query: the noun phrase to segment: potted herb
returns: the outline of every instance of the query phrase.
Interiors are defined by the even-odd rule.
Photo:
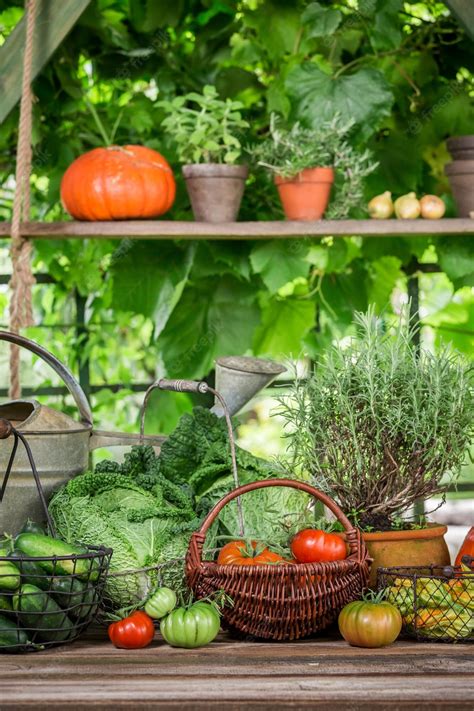
[[[418,352],[413,343],[413,329],[403,314],[393,328],[383,331],[381,321],[371,311],[355,316],[356,334],[347,347],[336,345],[322,356],[308,380],[296,382],[290,397],[282,399],[282,411],[289,429],[287,433],[295,460],[312,479],[315,485],[330,494],[362,532],[373,561],[372,582],[378,566],[449,564],[449,555],[444,539],[445,527],[406,519],[407,514],[416,502],[444,492],[455,479],[465,459],[474,431],[474,396],[472,368],[448,349],[435,353],[425,349]]]
[[[332,186],[335,182],[333,199],[327,216],[333,219],[341,219],[348,216],[351,209],[361,204],[363,197],[363,180],[378,164],[371,162],[369,151],[360,152],[348,142],[354,124],[352,120],[344,122],[339,116],[312,129],[305,128],[298,122],[290,128],[283,127],[280,120],[272,113],[269,137],[250,148],[256,163],[274,173],[274,178],[287,219],[294,220],[317,220],[322,218],[328,205]]]
[[[202,94],[193,92],[176,98],[170,101],[164,100],[157,103],[168,113],[161,125],[170,132],[176,145],[178,156],[183,164],[183,172],[195,219],[199,221],[212,222],[228,222],[236,219],[240,205],[248,172],[248,166],[237,164],[242,152],[239,133],[250,125],[242,117],[243,103],[229,99],[223,100],[219,98],[215,87],[206,85]]]

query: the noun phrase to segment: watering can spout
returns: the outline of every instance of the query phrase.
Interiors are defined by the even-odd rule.
[[[216,362],[215,388],[223,397],[231,415],[235,415],[260,391],[267,386],[280,374],[285,372],[286,368],[280,364],[272,361],[252,357],[231,356],[219,358]],[[222,416],[224,412],[217,401],[211,410],[218,416]]]

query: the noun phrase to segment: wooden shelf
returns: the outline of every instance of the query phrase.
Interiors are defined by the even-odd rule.
[[[440,220],[342,220],[338,221],[324,220],[312,222],[272,221],[223,223],[217,224],[191,221],[187,222],[158,220],[98,222],[36,222],[24,223],[21,230],[24,236],[34,239],[82,239],[86,238],[101,239],[183,239],[238,240],[247,239],[256,240],[310,237],[339,236],[369,236],[374,237],[448,235],[474,235],[474,219],[464,218],[448,218]],[[0,224],[0,237],[9,238],[10,224],[4,222]]]

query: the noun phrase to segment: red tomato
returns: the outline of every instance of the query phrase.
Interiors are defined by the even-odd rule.
[[[294,556],[299,563],[325,562],[332,561],[341,560],[346,558],[346,545],[342,538],[335,534],[316,529],[304,529],[296,534],[291,543],[291,549]]]
[[[268,548],[259,546],[256,541],[251,541],[251,548],[245,541],[240,540],[234,541],[227,544],[220,550],[217,561],[218,565],[237,565],[241,566],[267,564],[274,564],[288,562],[280,555],[269,550]]]
[[[461,560],[464,555],[474,556],[474,527],[471,527],[467,534],[459,551],[456,557],[455,563],[456,567],[461,565]]]
[[[129,616],[109,625],[108,630],[108,634],[111,641],[117,648],[130,649],[136,649],[145,647],[149,645],[153,639],[155,634],[155,628],[152,618],[142,611],[136,611]]]

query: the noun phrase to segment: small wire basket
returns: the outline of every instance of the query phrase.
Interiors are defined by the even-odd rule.
[[[474,642],[474,572],[467,572],[466,567],[454,566],[428,566],[426,567],[408,567],[378,568],[377,587],[386,591],[386,600],[398,608],[401,614],[403,623],[402,634],[420,641],[461,642]]]
[[[80,553],[71,555],[29,556],[0,544],[0,652],[10,653],[36,651],[73,641],[79,637],[96,617],[100,607],[112,550],[102,546],[79,546]],[[0,439],[15,438],[7,469],[0,487],[0,503],[3,498],[20,440],[26,450],[50,532],[51,536],[55,538],[55,530],[48,511],[41,483],[28,442],[7,420],[0,419]]]

